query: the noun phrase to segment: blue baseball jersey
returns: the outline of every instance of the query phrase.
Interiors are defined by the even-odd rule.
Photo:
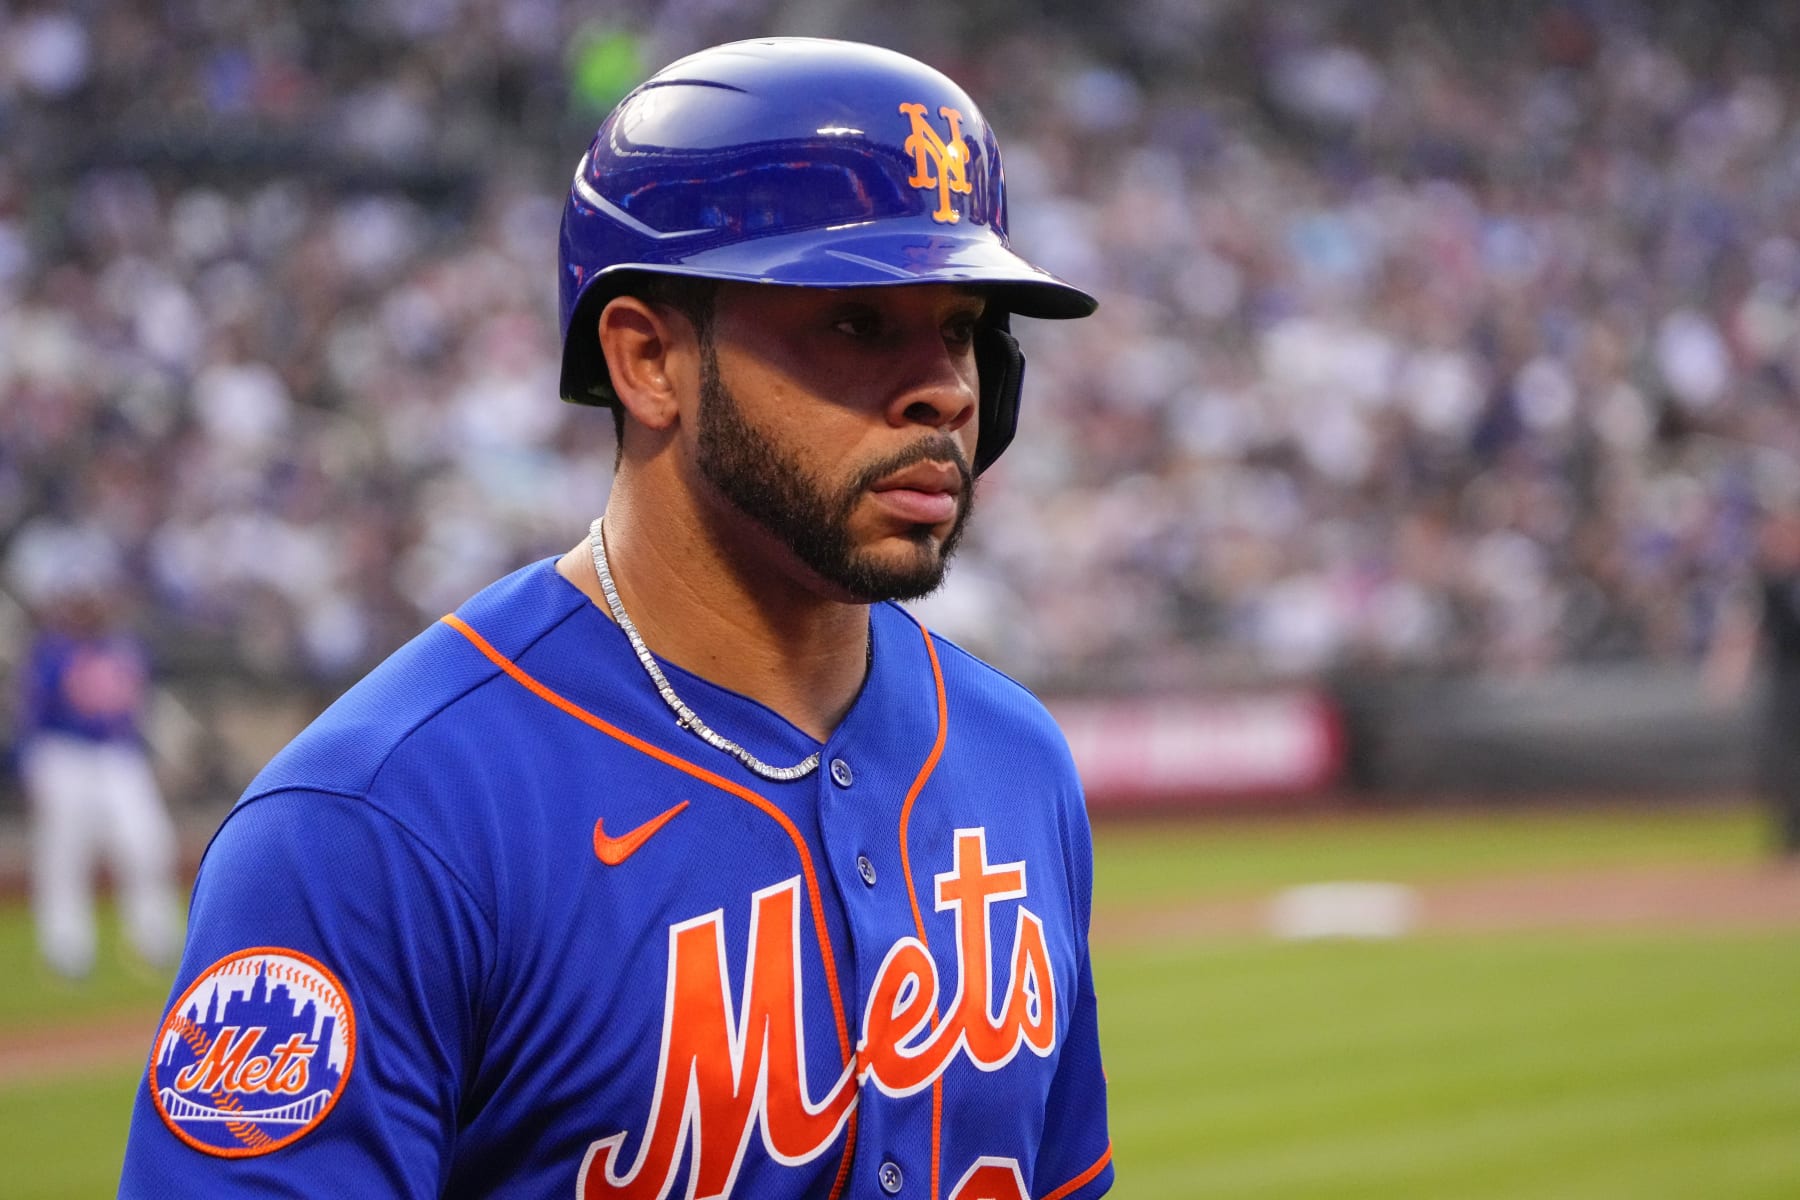
[[[149,665],[142,643],[132,635],[114,632],[84,636],[48,631],[34,639],[20,671],[21,684],[16,725],[21,744],[42,733],[99,743],[142,744],[140,721],[148,699]]]
[[[681,697],[763,760],[786,764],[820,751],[821,769],[795,782],[768,783],[676,725],[618,628],[546,560],[501,580],[413,641],[343,696],[264,770],[213,838],[196,881],[185,957],[136,1100],[121,1196],[788,1197],[915,1196],[941,1200],[1067,1200],[1101,1195],[1113,1180],[1088,946],[1092,848],[1078,780],[1061,733],[1028,692],[886,604],[871,608],[872,668],[856,703],[823,747],[764,706],[664,664]]]

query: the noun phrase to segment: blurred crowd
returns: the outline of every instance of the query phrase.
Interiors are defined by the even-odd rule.
[[[184,0],[0,6],[0,582],[26,604],[83,548],[127,569],[158,651],[193,664],[342,681],[513,564],[568,548],[605,501],[613,452],[611,419],[555,400],[554,234],[568,171],[624,83],[701,44],[757,32],[819,32],[883,42],[927,58],[964,82],[1002,134],[1017,246],[1103,299],[1093,320],[1021,331],[1030,362],[1020,438],[980,488],[981,515],[929,620],[1036,686],[1127,689],[1351,671],[1528,672],[1575,662],[1696,658],[1749,565],[1757,512],[1800,488],[1800,78],[1791,65],[1800,9],[1777,1],[1735,4],[1561,3],[1045,3],[1029,23],[1004,5],[646,3],[603,7],[563,0],[370,0],[359,4]]]

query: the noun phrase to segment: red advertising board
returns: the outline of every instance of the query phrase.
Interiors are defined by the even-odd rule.
[[[1142,806],[1216,806],[1272,801],[1321,793],[1339,783],[1344,765],[1342,723],[1329,697],[1315,690],[1299,689],[1243,695],[1184,696],[1051,701],[1049,706],[1068,739],[1092,807],[1095,811]]]

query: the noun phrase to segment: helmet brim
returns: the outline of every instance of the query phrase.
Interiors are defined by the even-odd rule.
[[[784,286],[839,288],[947,283],[968,286],[991,296],[999,306],[1016,315],[1046,319],[1071,319],[1089,316],[1099,305],[1092,295],[1029,263],[996,239],[991,230],[978,227],[965,236],[954,229],[894,229],[894,221],[870,222],[866,233],[843,227],[822,239],[816,230],[744,240],[657,264],[620,263],[598,274],[591,286],[605,289],[605,277],[616,273],[645,272]]]

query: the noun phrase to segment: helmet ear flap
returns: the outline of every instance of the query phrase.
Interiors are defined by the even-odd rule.
[[[609,407],[618,403],[597,334],[598,317],[611,295],[598,289],[589,289],[576,305],[565,337],[560,380],[560,394],[568,402],[599,407]]]
[[[979,430],[973,470],[976,475],[983,473],[1011,443],[1016,431],[1025,360],[1016,338],[1010,332],[1007,313],[1001,312],[985,320],[975,334],[974,349],[978,373],[979,397]]]

